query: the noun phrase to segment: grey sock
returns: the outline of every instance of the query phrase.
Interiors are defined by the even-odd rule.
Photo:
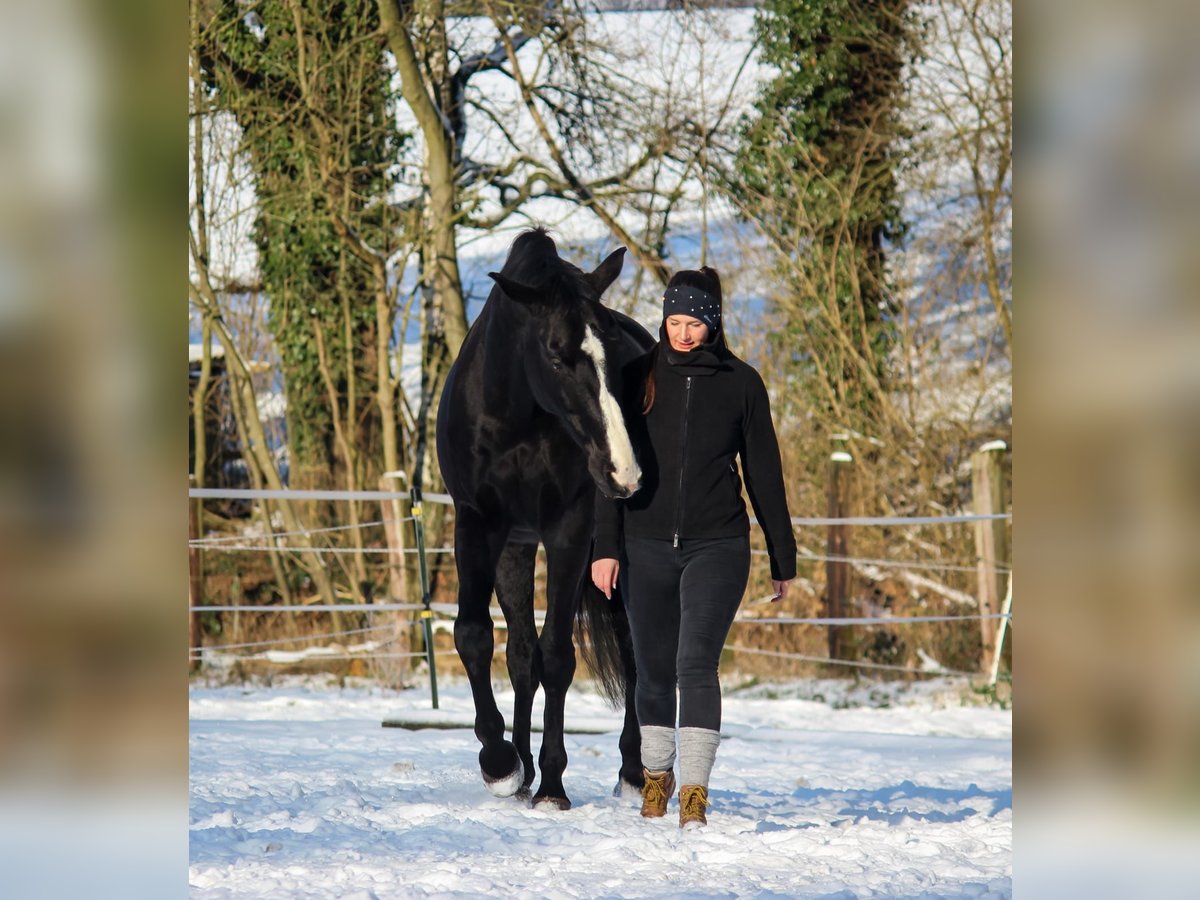
[[[679,733],[680,781],[681,785],[698,785],[707,787],[720,739],[719,731],[694,727],[680,727]]]
[[[640,727],[642,764],[648,770],[654,772],[673,770],[676,755],[676,732],[674,728],[659,726],[648,726],[644,725]]]

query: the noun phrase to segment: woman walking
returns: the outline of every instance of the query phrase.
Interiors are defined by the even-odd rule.
[[[739,456],[749,498],[765,535],[775,593],[782,599],[796,573],[796,547],[789,516],[777,442],[766,390],[758,371],[729,352],[721,323],[722,297],[718,272],[707,267],[675,273],[664,294],[660,342],[625,374],[635,392],[625,409],[640,409],[629,424],[643,471],[643,488],[626,501],[597,497],[592,580],[609,598],[624,565],[623,593],[631,627],[637,671],[636,702],[645,779],[641,815],[663,817],[676,784],[674,766],[679,757],[680,827],[706,825],[709,779],[720,739],[721,701],[718,667],[721,651],[747,584],[750,562],[749,527],[736,460]]]

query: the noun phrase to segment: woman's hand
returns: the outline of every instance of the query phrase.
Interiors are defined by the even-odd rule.
[[[619,571],[619,561],[614,558],[601,558],[592,562],[591,573],[593,583],[611,600],[613,591],[616,587]]]
[[[787,595],[791,580],[779,581],[781,580],[773,580],[772,582],[776,595],[772,602],[777,602],[783,599]]]

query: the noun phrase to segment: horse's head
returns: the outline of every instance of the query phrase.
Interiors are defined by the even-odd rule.
[[[592,478],[606,495],[625,499],[640,487],[641,474],[616,396],[621,396],[620,373],[616,360],[621,329],[612,313],[599,302],[602,294],[621,272],[624,251],[621,247],[589,274],[564,261],[550,269],[549,274],[535,286],[503,274],[489,273],[508,299],[526,310],[523,346],[512,349],[523,354],[526,375],[537,406],[558,418],[577,445],[584,451]]]

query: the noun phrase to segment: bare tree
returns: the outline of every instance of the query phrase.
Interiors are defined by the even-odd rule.
[[[445,102],[452,79],[445,29],[446,4],[441,0],[423,0],[403,4],[398,0],[378,0],[380,23],[400,76],[402,95],[417,122],[424,144],[424,183],[427,194],[423,219],[427,237],[424,249],[426,276],[437,301],[445,342],[452,360],[456,355],[468,328],[458,265],[456,234],[459,212],[454,139],[450,131]]]
[[[613,29],[612,22],[566,4],[532,9],[526,4],[485,0],[483,6],[496,31],[500,70],[511,83],[511,99],[503,99],[505,92],[466,95],[468,107],[498,135],[470,164],[479,184],[468,225],[482,229],[495,227],[530,208],[586,211],[631,252],[643,272],[662,284],[670,275],[665,259],[673,214],[682,209],[707,209],[709,158],[715,135],[731,128],[736,99],[748,86],[739,78],[748,58],[748,46],[731,39],[720,17],[695,7],[660,13],[657,32],[640,34],[631,29]],[[718,68],[738,73],[731,83],[717,83],[711,72]],[[716,66],[712,62],[721,48],[740,56]],[[685,223],[704,232],[704,223]]]
[[[935,0],[927,5],[927,28],[923,56],[914,64],[911,90],[914,120],[923,125],[914,152],[922,161],[914,186],[929,202],[928,217],[933,227],[918,238],[935,254],[955,261],[943,270],[938,288],[948,294],[969,287],[984,291],[995,312],[1002,338],[997,349],[1011,359],[1012,337],[1011,231],[1012,227],[1012,0]]]

